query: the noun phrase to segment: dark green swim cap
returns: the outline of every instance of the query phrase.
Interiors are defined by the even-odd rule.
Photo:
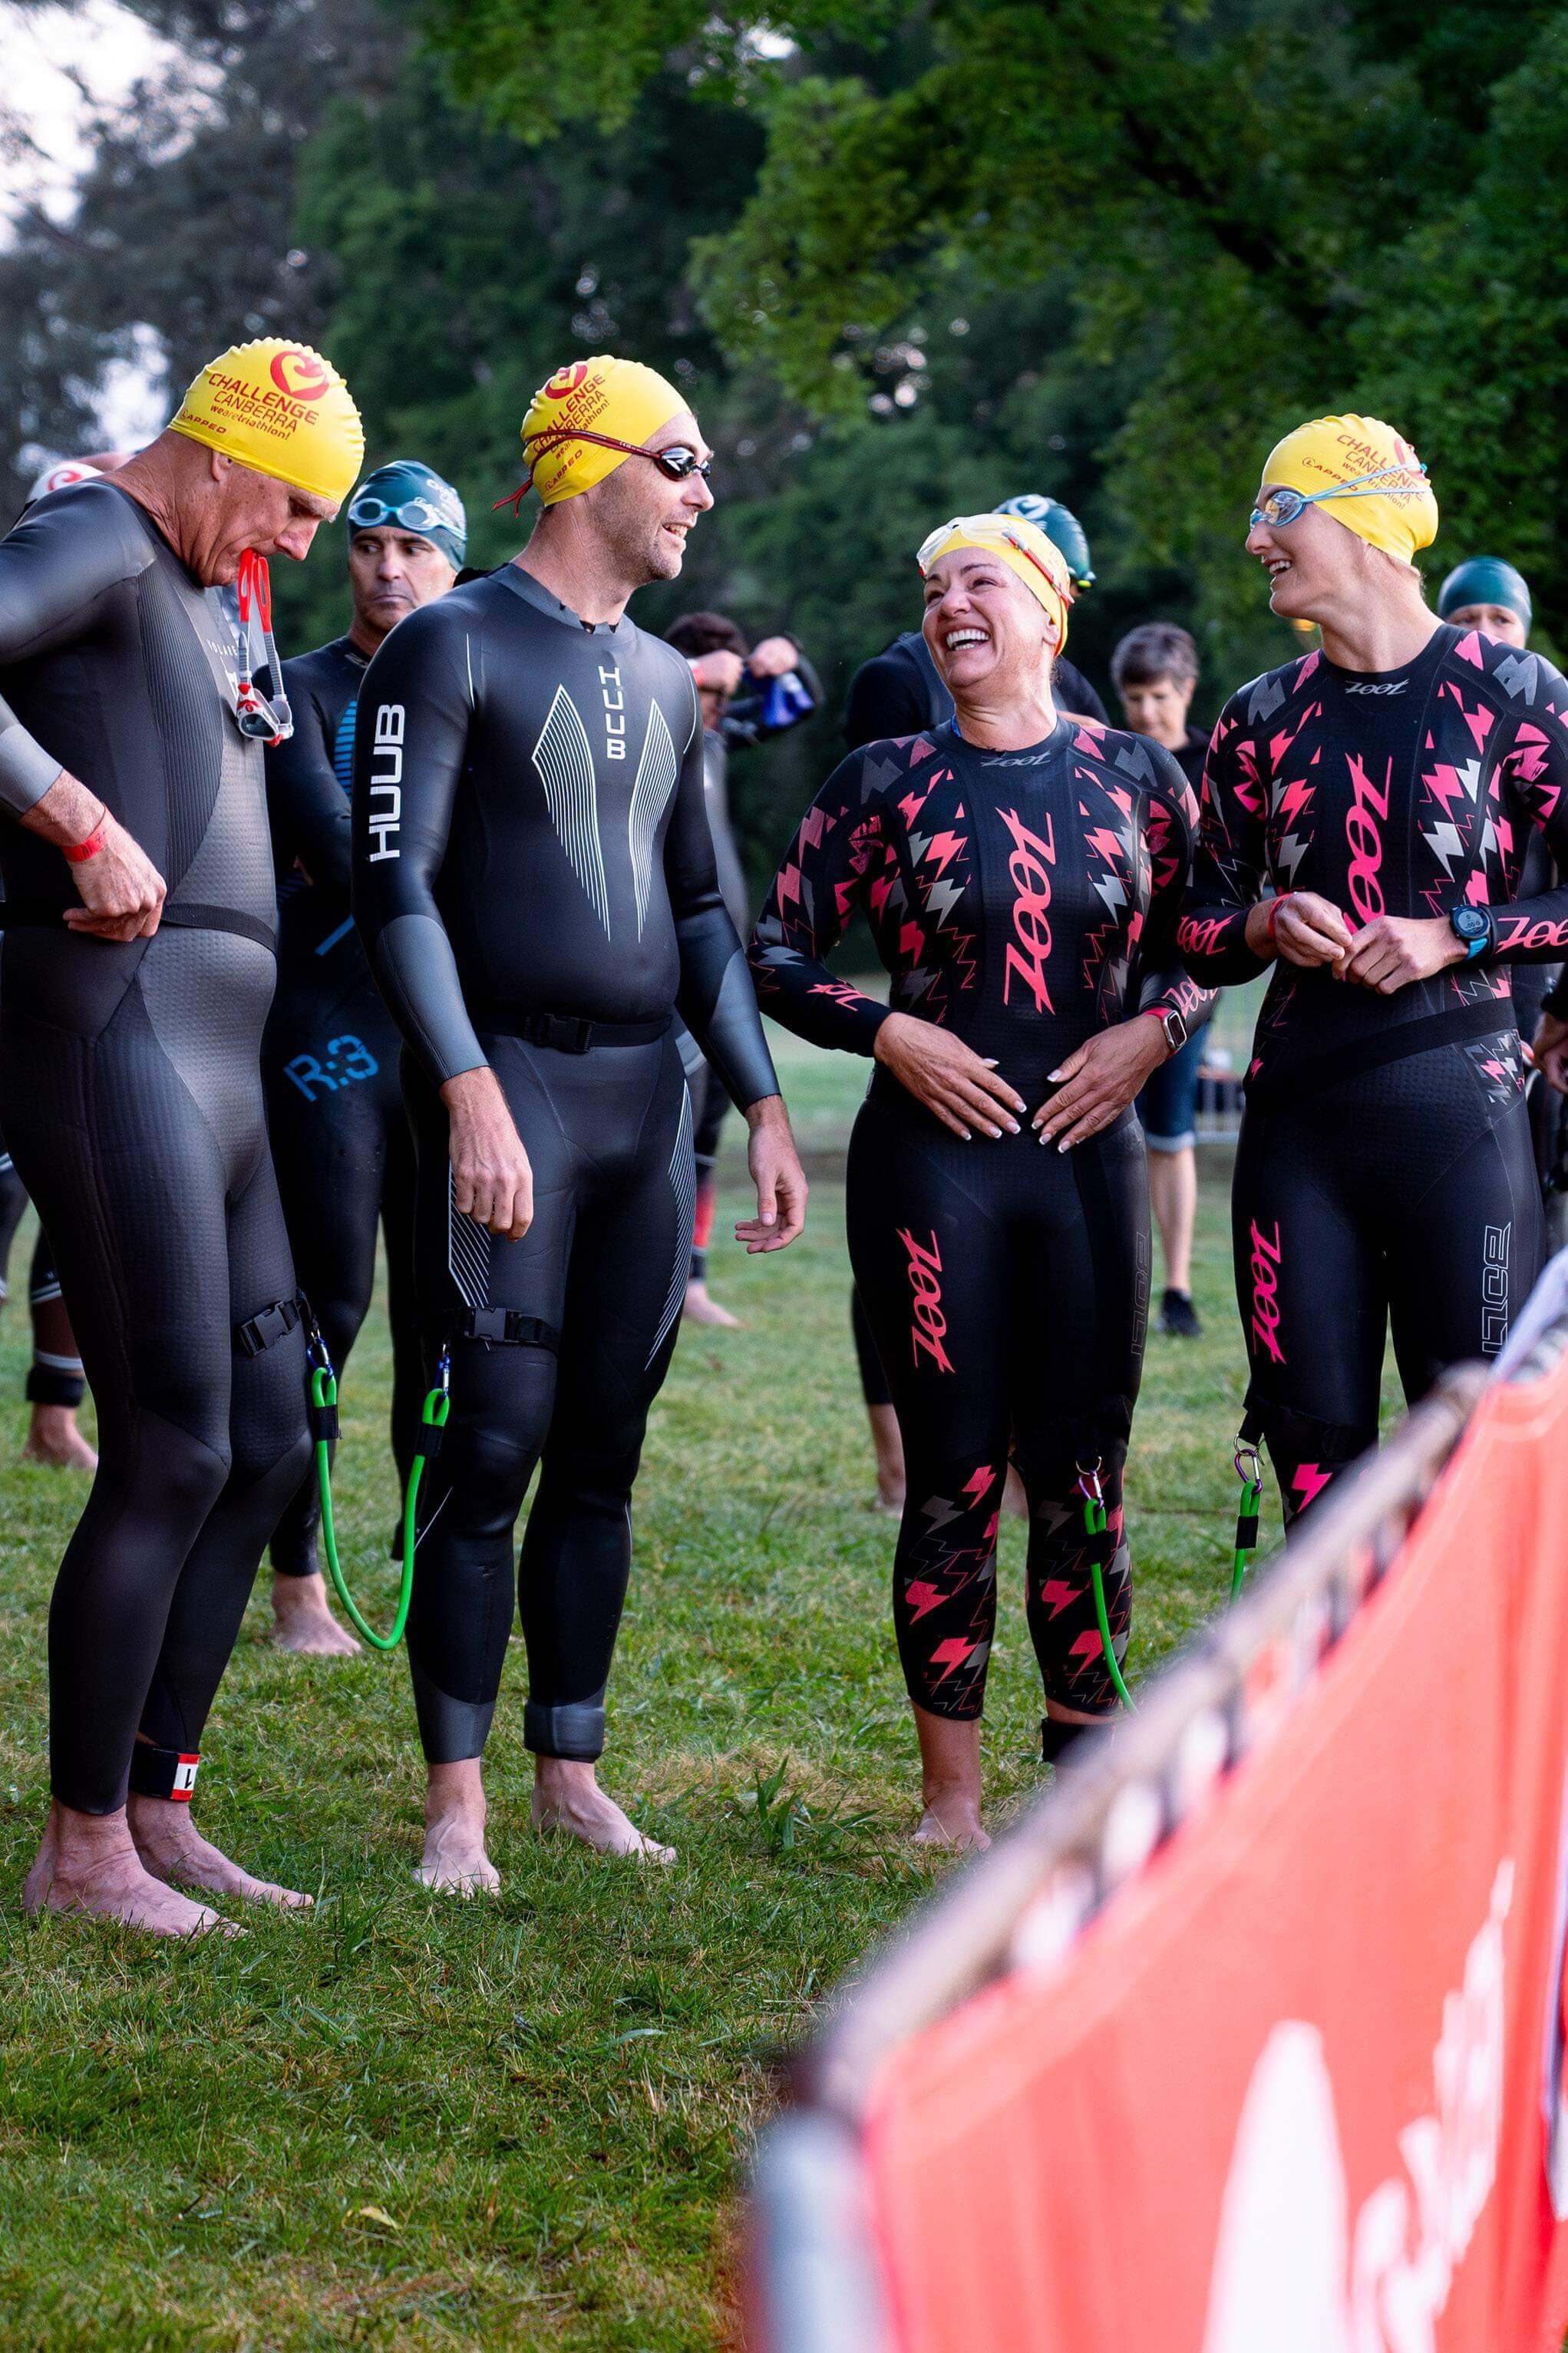
[[[1031,522],[1050,538],[1065,558],[1075,586],[1081,589],[1093,584],[1094,576],[1087,537],[1076,516],[1061,502],[1045,494],[1023,493],[1000,502],[993,512]]]
[[[1533,613],[1528,586],[1517,569],[1500,558],[1480,556],[1464,561],[1447,575],[1439,591],[1437,604],[1439,617],[1447,618],[1455,611],[1479,605],[1503,606],[1518,615],[1528,631]]]

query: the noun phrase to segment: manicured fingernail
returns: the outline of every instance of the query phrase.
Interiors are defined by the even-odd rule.
[[[1047,1075],[1047,1082],[1056,1083],[1060,1082],[1062,1079],[1062,1071],[1058,1069],[1053,1069]]]
[[[1064,1137],[1058,1146],[1058,1153],[1065,1154],[1069,1148],[1069,1139]]]

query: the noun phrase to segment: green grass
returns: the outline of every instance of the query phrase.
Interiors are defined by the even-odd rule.
[[[2,1415],[0,1785],[4,2071],[0,2074],[0,2341],[8,2348],[689,2348],[732,2343],[733,2192],[782,2049],[807,2027],[819,1998],[933,1883],[911,1854],[911,1743],[888,1618],[892,1525],[868,1506],[872,1485],[847,1328],[841,1186],[817,1177],[809,1235],[784,1260],[717,1250],[716,1288],[747,1320],[740,1335],[684,1336],[651,1430],[638,1495],[636,1572],[615,1681],[606,1780],[681,1858],[668,1874],[605,1864],[527,1835],[521,1644],[514,1641],[490,1755],[493,1842],[505,1889],[498,1903],[434,1899],[414,1884],[420,1773],[403,1662],[299,1662],[269,1649],[263,1603],[254,1604],[207,1735],[202,1824],[252,1866],[318,1893],[309,1917],[251,1918],[247,1938],[176,1950],[60,1919],[26,1924],[16,1901],[44,1810],[45,1618],[53,1568],[84,1493],[79,1480],[16,1464],[24,1409]],[[1227,1155],[1206,1152],[1195,1289],[1206,1332],[1198,1345],[1152,1340],[1128,1489],[1139,1581],[1132,1672],[1136,1676],[1220,1600],[1237,1489],[1228,1457],[1242,1372],[1224,1237]],[[377,1554],[393,1493],[383,1433],[389,1357],[378,1314],[345,1380],[339,1492],[346,1561],[363,1601],[389,1610],[394,1577]],[[1023,1621],[1019,1530],[1010,1525],[987,1721],[987,1776],[998,1819],[1037,1787],[1038,1687]],[[781,1041],[781,1060],[816,1165],[843,1136],[866,1068]],[[26,1312],[14,1305],[0,1324],[0,1397],[20,1399]],[[719,1230],[741,1204],[731,1166]]]

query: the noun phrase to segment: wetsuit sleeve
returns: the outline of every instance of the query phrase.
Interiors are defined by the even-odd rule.
[[[1268,960],[1255,955],[1246,943],[1247,917],[1262,894],[1265,850],[1262,794],[1250,740],[1244,732],[1245,690],[1221,712],[1205,762],[1192,877],[1177,927],[1177,945],[1189,974],[1208,988],[1247,981],[1268,968]]]
[[[95,502],[89,514],[78,498],[56,508],[47,502],[26,517],[0,544],[0,669],[61,647],[89,629],[98,599],[108,590],[151,564],[152,547],[136,534],[131,522]],[[62,762],[37,742],[0,695],[0,806],[21,817],[43,797],[64,770]],[[91,777],[79,780],[92,790]]]
[[[760,1002],[784,1026],[819,1046],[870,1055],[877,1032],[891,1008],[834,976],[826,961],[882,861],[883,823],[880,803],[864,794],[864,756],[855,752],[836,769],[812,804],[772,884],[750,946]]]
[[[1053,665],[1053,695],[1059,708],[1075,715],[1089,717],[1108,727],[1110,723],[1103,702],[1092,686],[1079,670],[1064,657]]]
[[[1549,665],[1534,657],[1542,691],[1529,705],[1510,714],[1510,738],[1500,764],[1529,820],[1540,828],[1560,876],[1568,877],[1568,681]],[[1494,961],[1510,963],[1555,962],[1568,953],[1568,881],[1560,881],[1552,890],[1493,909]],[[1561,983],[1548,1001],[1555,1012],[1563,992]]]
[[[679,1012],[737,1107],[742,1111],[780,1092],[741,941],[721,893],[704,786],[702,731],[696,691],[688,675],[692,713],[664,849],[665,874],[679,955]]]
[[[1151,866],[1151,900],[1139,944],[1140,981],[1137,1012],[1173,1010],[1181,1015],[1191,1031],[1213,1011],[1216,992],[1201,987],[1188,973],[1177,945],[1177,932],[1189,880],[1199,820],[1197,797],[1174,757],[1161,749],[1154,757],[1159,779],[1150,796],[1146,831]]]
[[[435,894],[448,839],[453,807],[474,708],[462,630],[448,628],[436,605],[409,615],[388,637],[366,670],[359,699],[353,776],[353,903],[354,918],[378,985],[399,1027],[437,1083],[487,1063],[467,1010],[453,950]]]
[[[915,669],[890,649],[862,665],[851,682],[844,723],[845,741],[852,753],[870,742],[905,737],[921,732],[929,723]]]
[[[283,873],[299,859],[312,882],[348,898],[351,888],[352,809],[333,767],[323,716],[310,688],[290,679],[294,664],[283,664],[284,687],[297,717],[293,734],[266,752],[266,779],[275,860]]]
[[[765,714],[772,681],[754,681],[748,673],[745,688],[728,704],[720,725],[727,748],[743,750],[796,727],[820,709],[824,692],[817,674],[797,645],[795,673],[809,700],[804,707],[793,708],[783,720],[768,721]]]

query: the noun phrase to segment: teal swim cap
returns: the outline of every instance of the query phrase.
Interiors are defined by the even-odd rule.
[[[1050,538],[1065,558],[1075,587],[1081,588],[1092,585],[1095,577],[1087,537],[1076,516],[1065,505],[1046,494],[1024,493],[1001,502],[993,512],[1032,522]]]
[[[1529,630],[1532,616],[1531,597],[1527,584],[1517,569],[1500,558],[1480,556],[1464,561],[1449,573],[1439,590],[1437,604],[1439,617],[1447,618],[1455,611],[1479,605],[1502,606],[1513,611]]]

